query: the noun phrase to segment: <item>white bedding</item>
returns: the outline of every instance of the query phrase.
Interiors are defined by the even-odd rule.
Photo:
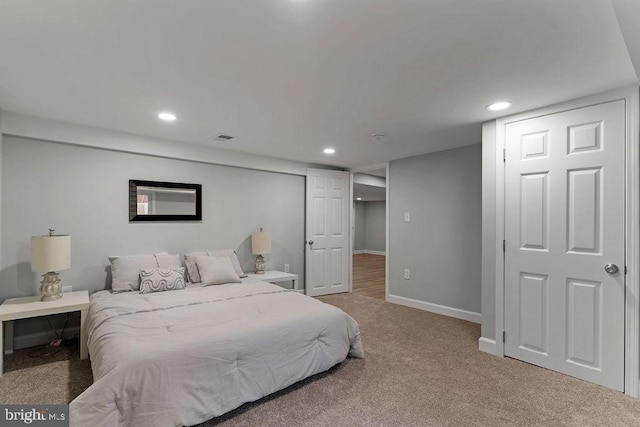
[[[130,293],[114,294],[104,291],[92,295],[87,323],[88,343],[95,383],[70,403],[70,425],[83,426],[168,426],[192,425],[223,414],[247,402],[256,400],[333,366],[349,356],[364,357],[358,325],[355,320],[338,308],[278,286],[256,281],[246,281],[241,284],[230,284],[148,294]]]

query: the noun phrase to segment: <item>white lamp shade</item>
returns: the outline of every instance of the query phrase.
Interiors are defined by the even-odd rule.
[[[32,271],[41,273],[62,271],[70,268],[70,248],[71,244],[69,235],[55,235],[53,236],[35,236],[31,238],[31,263]]]
[[[262,255],[271,253],[271,235],[262,231],[252,234],[252,253],[255,255]]]

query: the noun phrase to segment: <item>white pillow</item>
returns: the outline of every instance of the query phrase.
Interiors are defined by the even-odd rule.
[[[194,283],[202,282],[196,263],[196,256],[209,256],[220,257],[225,256],[230,258],[236,272],[239,277],[246,277],[246,276],[241,267],[236,252],[232,249],[225,249],[223,250],[218,250],[198,251],[185,254],[185,263],[187,270],[189,282]]]
[[[140,293],[147,293],[185,289],[184,274],[184,270],[183,266],[178,268],[162,268],[144,269],[140,270]]]
[[[195,258],[197,267],[203,284],[206,285],[218,285],[228,283],[242,283],[237,273],[230,258],[227,256],[216,257],[208,256],[196,256]]]

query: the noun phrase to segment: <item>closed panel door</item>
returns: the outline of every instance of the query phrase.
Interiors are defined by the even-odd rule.
[[[625,101],[617,101],[512,123],[506,125],[505,253],[505,355],[622,391],[624,387],[624,294],[625,120]]]
[[[308,169],[307,176],[307,194],[306,269],[307,273],[306,282],[306,294],[313,296],[344,292],[348,291],[349,252],[348,248],[349,236],[349,172],[314,169]]]

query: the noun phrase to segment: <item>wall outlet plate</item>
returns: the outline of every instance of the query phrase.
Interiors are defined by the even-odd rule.
[[[410,222],[411,218],[411,215],[409,211],[405,211],[407,212],[404,212],[404,222]]]
[[[284,271],[285,273],[289,273],[290,271],[290,264],[284,264]]]
[[[404,279],[409,280],[410,278],[410,269],[404,269]]]
[[[68,286],[62,286],[62,292],[64,293],[68,293],[72,292],[72,286],[70,285],[66,285]]]

